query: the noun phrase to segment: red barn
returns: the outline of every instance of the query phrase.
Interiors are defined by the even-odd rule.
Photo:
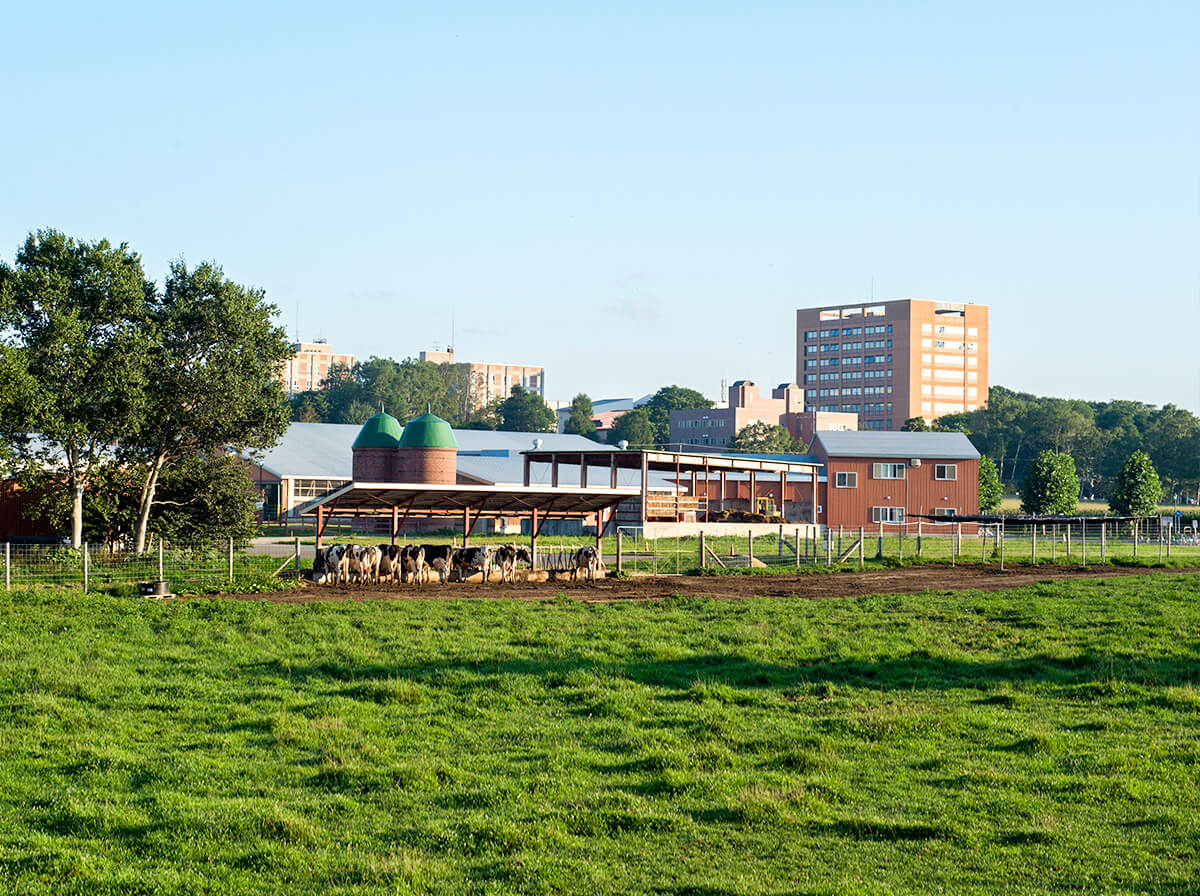
[[[854,528],[903,523],[918,514],[945,518],[978,514],[978,466],[980,454],[964,434],[951,432],[823,431],[817,433],[811,450],[825,466],[826,480],[819,493],[822,510],[818,517],[829,526]]]

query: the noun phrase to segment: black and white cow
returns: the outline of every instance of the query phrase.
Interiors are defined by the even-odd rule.
[[[477,571],[481,572],[483,583],[487,583],[491,571],[492,551],[489,545],[484,547],[466,547],[454,550],[451,559],[452,569],[457,571],[459,581],[465,581],[466,577]]]
[[[344,549],[342,545],[333,544],[325,547],[316,552],[314,562],[313,581],[318,584],[337,583],[340,560]]]
[[[516,562],[523,562],[532,564],[532,559],[529,549],[512,544],[497,547],[494,555],[493,562],[501,570],[501,583],[510,582],[515,583]]]
[[[444,584],[453,569],[451,563],[454,551],[450,545],[438,545],[426,544],[420,546],[424,562],[422,572],[422,578],[424,582],[428,582],[431,576],[431,570],[438,574],[440,583]]]
[[[378,583],[379,568],[381,556],[381,550],[376,545],[358,546],[359,578],[359,583]]]
[[[378,547],[381,553],[378,571],[378,577],[380,581],[395,582],[401,581],[402,570],[401,559],[401,547],[394,544],[388,544]]]
[[[406,545],[401,549],[400,560],[400,582],[410,581],[413,585],[420,585],[424,577],[425,553],[423,546],[415,545]]]
[[[576,551],[571,570],[571,581],[576,582],[579,571],[583,570],[589,582],[594,582],[597,574],[603,565],[598,550],[593,546],[585,546]]]

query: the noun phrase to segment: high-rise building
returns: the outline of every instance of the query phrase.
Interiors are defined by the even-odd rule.
[[[797,382],[803,387],[807,409],[858,413],[859,429],[899,430],[907,418],[924,417],[927,422],[946,414],[975,410],[986,405],[988,394],[988,307],[984,305],[906,299],[893,301],[831,306],[797,310]]]
[[[290,397],[302,392],[320,389],[327,378],[330,370],[334,365],[352,367],[355,362],[355,356],[347,354],[334,354],[326,342],[319,340],[313,343],[298,343],[291,345],[295,354],[281,365],[279,379]]]

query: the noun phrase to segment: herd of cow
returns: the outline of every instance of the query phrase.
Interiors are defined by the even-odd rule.
[[[476,572],[480,573],[482,582],[489,582],[493,570],[499,569],[501,583],[515,583],[517,563],[533,564],[529,549],[512,544],[498,546],[458,547],[447,545],[368,545],[336,544],[318,550],[314,564],[313,581],[322,584],[377,584],[386,582],[426,585],[436,573],[440,583],[465,580]],[[568,564],[571,580],[575,582],[580,573],[593,582],[603,565],[596,547],[586,546],[574,551]]]

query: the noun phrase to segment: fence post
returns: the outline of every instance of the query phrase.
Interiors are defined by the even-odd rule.
[[[161,535],[158,540],[158,581],[164,581],[164,572],[163,553],[164,555],[163,540]]]
[[[780,524],[778,530],[777,553],[777,564],[782,565],[784,533],[784,528],[782,524]]]
[[[919,560],[922,556],[923,526],[923,521],[918,520],[917,529],[917,544],[916,555]]]
[[[1071,558],[1071,526],[1069,521],[1066,525],[1066,561],[1069,565]]]
[[[801,564],[800,553],[800,530],[798,527],[795,531],[795,539],[794,543],[795,551],[795,565],[798,570]]]
[[[1052,525],[1051,548],[1051,559],[1053,565],[1056,560],[1056,549],[1058,530],[1057,524]]]
[[[1031,562],[1035,567],[1037,564],[1037,555],[1036,551],[1037,547],[1037,524],[1036,521],[1031,525]]]
[[[748,568],[752,568],[754,564],[753,543],[753,530],[749,530],[748,535]]]
[[[951,555],[952,567],[956,565],[956,559],[959,546],[960,530],[961,524],[956,522],[954,531],[952,535],[951,550]]]
[[[1086,567],[1086,519],[1081,519],[1081,565]]]
[[[826,525],[824,542],[825,542],[826,565],[828,566],[832,565],[832,541],[829,526]]]
[[[228,582],[232,584],[234,580],[234,541],[232,537],[229,537],[228,542]]]
[[[10,589],[11,548],[11,543],[6,540],[5,545],[5,590],[9,591]]]
[[[838,532],[837,555],[840,561],[843,555],[843,524],[839,524]]]
[[[879,525],[878,536],[877,559],[883,559],[883,541],[884,537],[883,532],[883,523],[880,519]]]
[[[1004,526],[1004,520],[1001,519],[1000,524],[997,530],[997,535],[999,542],[1000,566],[1000,571],[1004,570],[1005,549]]]
[[[1133,532],[1133,556],[1136,561],[1138,555],[1138,539],[1139,521],[1135,519],[1132,524]]]
[[[298,535],[294,540],[294,556],[296,577],[299,581],[301,577],[301,566],[300,543]]]
[[[83,551],[82,559],[83,563],[83,591],[86,595],[89,589],[89,554],[88,545],[85,540],[82,545]]]
[[[903,558],[903,535],[906,524],[904,521],[898,524],[898,560],[902,562]]]
[[[705,534],[702,529],[699,533],[699,565],[701,569],[706,568],[706,547]]]
[[[1159,561],[1159,564],[1163,563],[1163,529],[1161,519],[1161,515],[1158,522]]]
[[[1106,562],[1106,532],[1107,526],[1103,521],[1100,525],[1100,545],[1101,563]]]
[[[858,564],[860,571],[864,566],[864,544],[865,536],[864,527],[859,526],[858,556]]]
[[[618,527],[616,541],[616,564],[617,572],[619,573],[623,572],[622,532]]]

